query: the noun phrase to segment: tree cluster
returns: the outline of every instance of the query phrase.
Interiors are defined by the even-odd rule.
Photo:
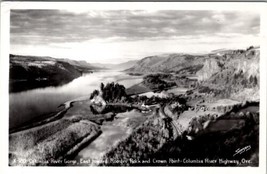
[[[124,86],[117,83],[111,82],[112,83],[108,83],[105,85],[102,83],[101,82],[100,89],[102,92],[102,96],[104,100],[109,102],[120,101],[126,98],[127,98],[126,90]]]

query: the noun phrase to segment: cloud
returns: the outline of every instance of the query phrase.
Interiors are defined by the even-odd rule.
[[[52,10],[11,10],[10,29],[11,53],[15,54],[60,57],[70,58],[78,60],[86,60],[89,62],[115,63],[133,59],[137,59],[152,55],[173,52],[188,52],[192,53],[207,52],[211,50],[222,48],[245,48],[251,45],[258,45],[259,41],[260,15],[256,13],[239,11],[195,11],[185,10],[151,11],[137,10],[89,11],[85,9],[80,11]]]
[[[152,40],[163,39],[169,39],[173,37],[193,35],[197,36],[201,34],[212,35],[219,32],[222,33],[256,34],[259,32],[259,15],[253,13],[248,15],[244,12],[240,12],[194,11],[177,11],[173,10],[167,11],[129,11],[125,10],[107,11],[89,11],[81,13],[73,13],[68,11],[50,10],[11,10],[11,44],[44,44],[53,43],[76,42],[85,41],[99,38],[103,39],[112,38],[118,38],[129,41],[147,39]]]

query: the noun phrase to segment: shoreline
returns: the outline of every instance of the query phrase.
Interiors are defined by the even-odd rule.
[[[42,120],[29,124],[26,123],[26,125],[16,128],[9,130],[9,134],[17,133],[18,132],[29,129],[39,126],[41,126],[48,123],[58,120],[64,116],[64,115],[67,111],[69,109],[72,107],[74,102],[82,101],[87,99],[87,96],[83,96],[72,100],[70,100],[59,105],[58,108],[61,106],[64,106],[64,109],[56,113],[49,117],[49,115],[51,115],[53,114],[48,114],[47,118],[46,118],[43,120]]]

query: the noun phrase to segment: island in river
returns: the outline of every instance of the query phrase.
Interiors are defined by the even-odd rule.
[[[49,165],[56,166],[60,165],[113,166],[258,166],[259,140],[259,113],[258,82],[257,65],[255,71],[255,66],[259,55],[257,50],[251,49],[242,51],[231,51],[218,55],[216,53],[204,56],[196,56],[180,55],[181,66],[176,65],[174,70],[167,66],[174,64],[167,61],[159,67],[166,67],[173,72],[167,72],[163,69],[158,70],[148,62],[158,65],[155,61],[162,59],[150,57],[140,60],[128,72],[132,74],[138,71],[138,76],[133,76],[136,81],[130,85],[124,85],[123,77],[120,81],[105,77],[106,80],[97,80],[97,85],[81,98],[67,102],[61,106],[58,112],[42,119],[15,127],[9,134],[9,153],[10,165]],[[100,91],[103,99],[107,103],[103,112],[97,113],[93,112],[90,93],[94,93],[94,89]],[[174,55],[170,55],[170,61],[177,60]],[[242,153],[236,151],[242,148],[246,149]],[[144,67],[149,63],[150,72]],[[234,62],[239,64],[239,66],[232,66]]]

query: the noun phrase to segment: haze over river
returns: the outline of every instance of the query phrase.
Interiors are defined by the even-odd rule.
[[[127,88],[142,81],[142,77],[138,76],[131,76],[123,72],[111,71],[103,71],[99,72],[92,73],[88,74],[85,74],[69,83],[62,86],[56,87],[51,87],[39,88],[18,93],[9,93],[9,127],[10,129],[21,126],[24,123],[50,113],[56,111],[58,106],[63,103],[70,100],[84,96],[89,96],[93,90],[98,89],[102,81],[105,84],[112,81],[117,82],[123,85]]]

